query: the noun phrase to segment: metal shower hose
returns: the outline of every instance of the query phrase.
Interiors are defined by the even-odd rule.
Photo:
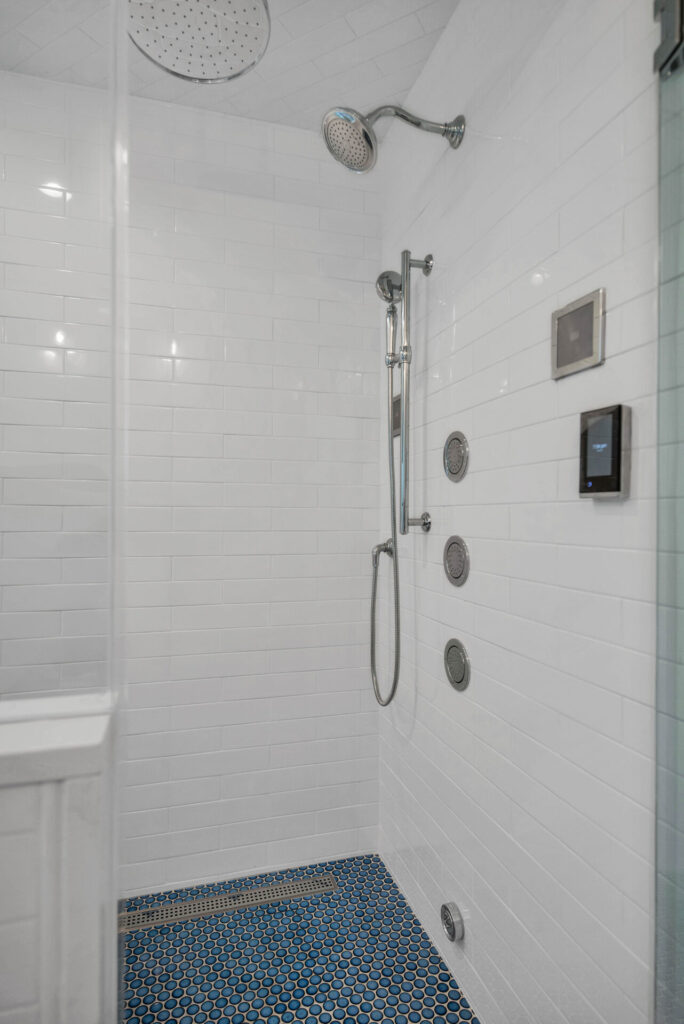
[[[396,518],[395,480],[393,438],[393,361],[388,361],[388,454],[391,524],[391,538],[373,549],[373,572],[371,602],[371,632],[370,636],[372,684],[376,700],[380,706],[388,706],[394,698],[398,685],[400,666],[400,616],[398,562]],[[393,569],[394,621],[394,664],[392,684],[387,698],[382,696],[379,687],[376,666],[376,619],[377,587],[380,556],[383,552],[391,558]],[[388,311],[388,331],[396,324],[396,308],[392,305]],[[389,323],[394,317],[394,324]]]

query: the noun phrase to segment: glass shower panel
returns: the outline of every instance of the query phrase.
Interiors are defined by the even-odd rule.
[[[681,70],[662,80],[660,98],[660,181],[661,279],[659,365],[659,539],[658,658],[656,711],[657,733],[657,867],[656,890],[656,1024],[673,1024],[684,1020],[684,74]]]
[[[111,71],[113,7],[95,0],[84,4],[54,3],[31,12],[14,3],[0,10],[0,266],[2,281],[0,308],[0,424],[2,455],[0,518],[0,700],[107,690],[110,617],[110,530],[112,410],[112,167],[113,113]],[[72,29],[71,46],[50,45],[50,37]]]

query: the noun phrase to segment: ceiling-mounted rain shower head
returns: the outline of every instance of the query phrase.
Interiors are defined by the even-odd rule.
[[[444,136],[452,148],[458,149],[464,137],[466,122],[462,114],[449,122],[443,123],[431,121],[417,117],[399,106],[385,104],[365,116],[350,108],[338,107],[326,112],[322,122],[322,132],[328,149],[333,157],[350,170],[361,173],[371,170],[375,163],[377,154],[377,138],[373,129],[374,121],[383,116],[394,116],[419,129]]]
[[[402,295],[402,282],[401,275],[395,271],[385,271],[378,276],[376,283],[376,291],[379,297],[388,304],[401,301]]]
[[[270,35],[270,16],[267,0],[129,0],[129,37],[142,53],[161,68],[180,78],[196,83],[212,84],[226,82],[243,74],[255,66],[265,53]]]

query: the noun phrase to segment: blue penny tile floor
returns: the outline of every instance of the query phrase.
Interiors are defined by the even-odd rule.
[[[334,875],[339,886],[335,892],[242,909],[223,914],[126,933],[122,950],[124,1001],[123,1020],[137,1024],[210,1024],[215,1021],[236,1024],[371,1024],[378,1021],[402,1024],[478,1022],[473,1011],[379,857],[368,855],[230,881],[128,899],[122,909],[130,910],[311,877],[325,873]]]

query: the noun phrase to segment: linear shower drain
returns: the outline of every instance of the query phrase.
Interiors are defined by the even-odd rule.
[[[242,909],[287,900],[321,895],[336,891],[338,886],[333,874],[322,874],[304,879],[265,886],[247,887],[236,892],[229,892],[182,902],[172,902],[120,913],[118,917],[118,930],[123,933],[167,925],[206,916],[218,916]]]

